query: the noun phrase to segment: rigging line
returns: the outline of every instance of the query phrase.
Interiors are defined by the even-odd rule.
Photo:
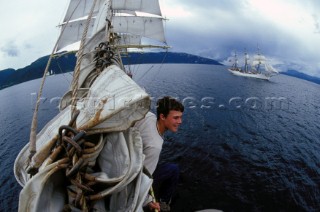
[[[166,50],[166,53],[163,58],[161,63],[160,64],[160,65],[158,69],[158,72],[157,70],[154,76],[154,79],[159,75],[160,71],[162,68],[165,60],[168,54],[168,50]]]
[[[62,29],[60,34],[56,42],[48,61],[44,72],[39,91],[35,108],[31,125],[30,135],[29,142],[29,149],[28,164],[29,164],[33,156],[36,152],[36,134],[38,122],[38,112],[40,104],[40,99],[42,95],[44,85],[46,77],[53,57],[59,42],[65,29],[66,29],[67,24],[65,24]],[[68,24],[73,14],[80,3],[80,1],[79,0],[77,7],[75,7],[75,8],[68,20],[67,22]]]
[[[159,71],[163,66],[164,62],[168,54],[168,49],[166,49],[165,53],[166,53],[163,58],[163,59],[159,68]]]
[[[140,78],[136,80],[137,82],[144,78],[148,73],[154,66],[153,64]]]
[[[129,73],[133,74],[132,75],[132,79],[133,77],[136,73],[137,68],[135,68],[139,65],[138,63],[134,63],[133,65],[132,61],[134,60],[131,60],[132,54],[130,54],[135,52],[131,52],[131,53],[127,51],[124,56],[121,57],[126,58],[126,64],[124,65],[126,68],[125,72],[128,74]]]
[[[154,80],[155,78],[159,73],[163,66],[163,64],[168,54],[168,50],[166,50],[165,54],[161,62],[157,72],[155,74],[153,78],[154,79],[150,81],[150,82]],[[154,63],[140,78],[135,81],[139,81],[143,79],[151,70],[154,66]]]
[[[131,59],[132,58],[128,57],[129,65],[130,66],[132,67],[133,66],[133,69],[134,69],[132,73],[135,74],[137,73],[137,71],[139,68],[141,64],[142,58],[141,60],[142,56],[141,55],[138,57],[137,55],[136,62],[133,64]],[[140,52],[131,52],[134,54],[139,54],[139,53]],[[141,54],[142,54],[144,53],[140,53]]]
[[[88,30],[92,17],[96,3],[97,0],[94,0],[94,1],[91,8],[90,13],[87,19],[85,28],[82,35],[80,47],[78,53],[78,57],[76,65],[74,72],[72,84],[72,97],[71,106],[72,108],[71,115],[75,114],[77,98],[78,88],[78,84],[80,73],[80,67],[82,60],[84,48],[84,46],[86,39]]]
[[[56,61],[57,63],[57,65],[59,69],[61,74],[63,74],[65,80],[66,80],[69,86],[71,83],[71,81],[66,78],[68,77],[65,77],[65,74],[67,74],[71,76],[72,76],[70,72],[63,72],[63,71],[58,60]]]

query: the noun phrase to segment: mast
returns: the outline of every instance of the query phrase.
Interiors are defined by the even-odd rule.
[[[261,65],[266,64],[266,59],[262,54],[261,56],[259,45],[257,48],[257,52],[253,59],[252,64],[253,69],[258,73],[261,73],[262,72],[261,67]]]
[[[261,56],[259,46],[257,47],[258,49],[258,54],[257,52],[258,58],[257,71],[259,73],[261,73],[260,69],[261,61]]]
[[[249,56],[246,51],[245,49],[245,60],[244,69],[245,73],[248,73],[248,64]]]
[[[239,71],[238,62],[237,54],[235,50],[234,58],[234,62],[232,66],[232,69],[236,71]]]

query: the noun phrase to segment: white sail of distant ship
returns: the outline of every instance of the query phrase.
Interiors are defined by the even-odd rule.
[[[71,0],[61,27],[61,33],[53,52],[62,51],[65,47],[80,41],[80,46],[77,55],[77,62],[74,72],[72,85],[69,91],[65,94],[60,103],[60,113],[55,117],[36,135],[37,119],[37,103],[30,138],[30,143],[23,148],[17,157],[14,166],[14,173],[17,180],[23,188],[20,194],[19,205],[19,211],[90,211],[94,210],[103,211],[142,211],[142,205],[151,185],[152,181],[142,169],[143,157],[141,139],[139,133],[131,127],[134,122],[143,118],[150,108],[150,96],[132,80],[125,72],[121,57],[130,48],[168,48],[165,42],[162,16],[158,0]],[[157,41],[150,43],[144,43],[145,38]],[[38,99],[43,91],[41,86]]]
[[[245,53],[244,60],[244,68],[239,67],[238,63],[238,59],[236,53],[235,53],[233,65],[229,68],[228,69],[231,73],[235,75],[240,76],[255,78],[261,79],[268,80],[273,76],[277,75],[279,72],[273,67],[269,64],[264,56],[260,54],[259,49],[258,52],[255,56],[254,54],[251,64],[249,62],[250,60],[249,55],[246,51]]]

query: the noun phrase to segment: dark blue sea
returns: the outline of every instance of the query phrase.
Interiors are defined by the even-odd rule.
[[[180,131],[176,134],[168,133],[160,161],[178,163],[181,170],[181,178],[176,195],[172,203],[172,211],[192,211],[210,208],[220,209],[224,211],[320,211],[320,85],[280,74],[269,81],[233,76],[224,66],[180,64],[166,64],[162,65],[138,65],[133,68],[134,78],[152,97],[152,108],[154,112],[156,100],[165,95],[176,97],[186,106]],[[35,80],[0,90],[0,190],[0,211],[17,211],[20,188],[13,175],[13,167],[14,161],[21,148],[28,142],[32,115],[40,80]],[[39,130],[48,121],[58,113],[57,107],[60,99],[69,86],[71,79],[70,73],[47,77],[39,117]]]

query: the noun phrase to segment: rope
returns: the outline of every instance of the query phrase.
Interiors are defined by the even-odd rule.
[[[156,203],[156,200],[154,192],[152,185],[151,184],[150,190],[150,194],[152,198],[152,202],[155,203]],[[154,212],[158,212],[158,210],[156,209],[154,209]]]
[[[66,177],[68,180],[68,195],[69,203],[64,206],[64,211],[90,211],[91,203],[88,196],[96,193],[94,189],[93,189],[96,183],[95,178],[90,177],[87,169],[93,169],[92,164],[90,165],[87,159],[89,155],[93,152],[97,150],[97,145],[99,145],[99,139],[94,139],[94,137],[88,137],[84,131],[79,131],[71,126],[76,122],[79,112],[77,109],[75,113],[68,125],[60,126],[59,131],[59,138],[56,146],[51,153],[49,158],[54,162],[60,160],[64,161],[63,165],[65,170]],[[90,138],[90,141],[87,139]],[[87,176],[87,180],[85,176]]]
[[[96,2],[96,0],[94,0],[93,4],[91,8],[90,13],[86,22],[86,24],[82,37],[80,45],[80,48],[78,52],[78,57],[74,73],[73,77],[72,88],[72,99],[71,103],[72,109],[72,114],[74,114],[76,109],[77,96],[78,90],[78,84],[80,73],[80,66],[82,61],[84,48],[83,48],[85,43],[89,26],[91,21],[95,6]]]
[[[149,193],[152,198],[152,202],[155,203],[157,202],[156,199],[154,192],[154,191],[152,184],[149,190]],[[152,175],[149,171],[144,165],[142,169],[144,171],[142,172],[148,176],[148,177],[152,179]],[[156,209],[153,210],[156,212],[158,212],[158,210]]]
[[[69,18],[66,24],[64,25],[58,38],[53,49],[48,61],[44,72],[39,90],[38,97],[37,95],[37,100],[34,113],[33,112],[33,117],[31,127],[31,129],[29,141],[29,163],[36,152],[36,135],[38,120],[38,112],[40,104],[40,99],[42,95],[45,81],[52,59],[54,56],[54,52],[55,52],[59,42],[67,25],[69,22],[74,12],[80,3],[80,0],[77,6]]]

